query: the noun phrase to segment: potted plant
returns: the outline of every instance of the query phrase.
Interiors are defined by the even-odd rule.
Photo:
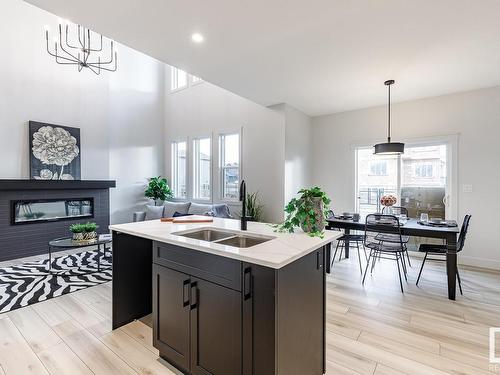
[[[149,179],[148,185],[145,191],[145,196],[153,200],[155,205],[156,206],[159,201],[165,201],[173,197],[173,193],[171,189],[168,184],[167,179],[160,176],[156,177],[153,177]]]
[[[73,234],[73,240],[78,242],[87,241],[94,241],[97,237],[97,229],[98,227],[96,223],[92,223],[88,222],[89,223],[80,223],[72,224],[69,229]]]
[[[248,219],[248,220],[252,221],[259,222],[262,220],[262,215],[264,206],[260,203],[259,192],[254,192],[256,193],[248,193],[246,199],[246,212]]]
[[[325,227],[328,208],[331,201],[323,191],[318,187],[314,187],[309,189],[301,189],[298,193],[300,196],[291,200],[285,207],[286,217],[285,221],[281,224],[275,226],[277,231],[294,233],[294,227],[300,227],[311,236],[323,237],[323,232]]]

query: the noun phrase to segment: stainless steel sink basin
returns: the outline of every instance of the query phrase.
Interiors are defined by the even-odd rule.
[[[248,248],[268,241],[275,238],[270,236],[260,236],[238,232],[232,231],[227,231],[209,228],[205,228],[201,229],[171,233],[175,235],[186,237],[198,240],[206,241],[239,248]]]
[[[228,238],[217,241],[217,243],[224,245],[237,247],[240,248],[248,248],[268,241],[272,239],[268,237],[259,237],[244,235],[238,235],[233,237]]]
[[[203,229],[195,231],[184,233],[173,233],[173,234],[190,238],[204,241],[211,242],[227,238],[235,235],[234,233],[230,232],[223,231],[211,229]]]

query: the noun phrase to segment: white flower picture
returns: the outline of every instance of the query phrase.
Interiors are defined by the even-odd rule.
[[[69,180],[80,179],[80,159],[79,136],[79,129],[35,122],[30,121],[30,125],[31,177],[38,180]]]

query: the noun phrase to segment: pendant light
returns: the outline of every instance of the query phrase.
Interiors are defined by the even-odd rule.
[[[391,142],[391,86],[396,82],[393,80],[388,80],[383,83],[388,87],[388,134],[387,143],[379,143],[374,146],[374,154],[381,155],[396,155],[404,153],[404,143]]]

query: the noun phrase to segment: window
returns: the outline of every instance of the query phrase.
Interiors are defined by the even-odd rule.
[[[192,75],[191,76],[191,83],[193,84],[197,84],[202,82],[204,81],[200,78],[196,76]]]
[[[375,176],[386,176],[387,174],[387,162],[385,161],[378,161],[376,162],[371,162],[370,165],[370,175]]]
[[[431,217],[445,218],[448,211],[448,200],[450,183],[447,171],[450,166],[449,153],[450,143],[437,141],[433,144],[419,143],[406,145],[404,154],[397,156],[385,156],[373,155],[373,148],[363,147],[356,149],[356,189],[357,211],[363,214],[367,214],[381,211],[380,198],[386,194],[395,194],[398,198],[398,204],[408,209],[410,217],[418,218],[421,213],[427,213]]]
[[[415,176],[421,178],[432,178],[433,176],[433,165],[429,164],[421,164],[415,166]]]
[[[171,67],[171,92],[182,89],[187,87],[188,80],[187,73],[184,71],[175,67]]]
[[[176,198],[187,199],[186,178],[186,170],[187,162],[186,164],[187,154],[187,141],[180,141],[178,142],[172,142],[171,148],[172,156],[172,186],[174,197]]]
[[[220,166],[221,170],[222,198],[225,199],[239,199],[240,168],[240,139],[239,134],[226,134],[220,136]]]
[[[193,140],[193,170],[194,174],[193,179],[194,186],[193,197],[195,199],[211,200],[211,138],[202,138]]]

